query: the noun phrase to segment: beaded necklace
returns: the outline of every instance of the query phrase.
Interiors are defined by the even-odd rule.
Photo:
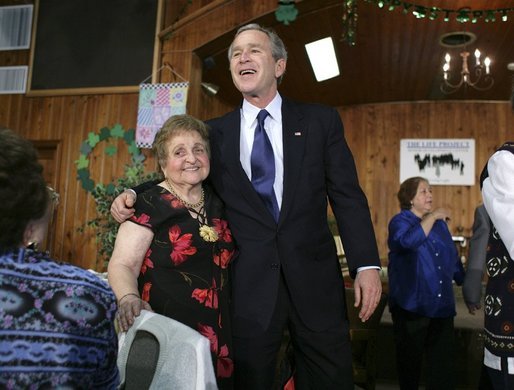
[[[205,196],[203,187],[202,186],[201,193],[201,198],[199,202],[193,204],[188,202],[181,197],[174,189],[171,185],[168,179],[169,178],[165,178],[165,181],[171,193],[185,205],[186,207],[195,209],[203,205]]]
[[[204,203],[205,197],[204,190],[202,186],[201,198],[199,202],[193,204],[186,201],[181,197],[177,193],[166,178],[165,181],[171,193],[185,205],[189,212],[195,215],[195,219],[199,222],[199,234],[204,241],[211,242],[216,242],[218,239],[218,235],[215,229],[208,225],[207,216]]]

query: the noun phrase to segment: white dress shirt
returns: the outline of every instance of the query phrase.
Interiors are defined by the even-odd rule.
[[[283,161],[282,115],[281,110],[282,100],[281,96],[277,93],[274,99],[265,108],[269,114],[264,123],[265,130],[272,145],[275,163],[275,174],[274,189],[279,209],[281,209],[283,190],[283,171],[284,173]],[[240,153],[240,161],[247,176],[251,181],[251,154],[253,146],[254,135],[257,124],[257,116],[261,109],[251,104],[244,99],[241,111]]]

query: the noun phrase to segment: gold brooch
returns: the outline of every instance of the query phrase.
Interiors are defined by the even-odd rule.
[[[199,229],[199,233],[202,239],[208,242],[214,242],[218,240],[218,235],[216,231],[215,231],[213,227],[206,225],[201,225]]]

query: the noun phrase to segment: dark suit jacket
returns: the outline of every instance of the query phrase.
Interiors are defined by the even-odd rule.
[[[490,229],[490,220],[484,205],[482,204],[475,209],[472,231],[472,236],[469,242],[469,253],[465,277],[462,289],[464,299],[467,304],[480,304],[482,293],[482,282],[485,271],[486,255]]]
[[[350,270],[353,276],[359,266],[380,266],[375,237],[366,198],[359,185],[353,158],[344,138],[343,126],[337,110],[326,106],[296,103],[284,98],[282,104],[284,173],[283,198],[278,225],[253,188],[240,163],[240,109],[209,121],[212,154],[210,180],[225,203],[230,227],[239,247],[239,255],[233,265],[233,329],[236,336],[253,335],[266,329],[269,324],[276,300],[281,268],[293,303],[305,325],[315,331],[321,331],[336,324],[346,316],[343,282],[334,241],[327,224],[327,195],[337,221]]]

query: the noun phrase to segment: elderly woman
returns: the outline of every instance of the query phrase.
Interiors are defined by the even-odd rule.
[[[426,389],[455,389],[454,352],[454,318],[456,314],[452,280],[462,285],[464,271],[447,225],[450,218],[449,212],[442,208],[432,209],[433,196],[429,182],[421,177],[412,177],[402,182],[398,195],[401,212],[393,217],[389,224],[389,235],[388,239],[389,253],[388,275],[389,279],[389,305],[392,316],[395,341],[399,382],[401,389],[418,389],[423,358],[425,353],[427,362]]]
[[[188,115],[176,115],[167,120],[157,135],[154,144],[154,151],[165,179],[138,195],[133,217],[120,225],[111,259],[108,268],[109,281],[118,299],[119,307],[119,322],[122,330],[127,330],[142,309],[150,310],[174,319],[196,330],[211,341],[211,350],[219,387],[230,386],[233,371],[229,315],[228,266],[234,254],[234,243],[226,222],[222,202],[203,182],[207,177],[210,169],[208,132],[204,123]]]
[[[9,130],[0,129],[0,207],[0,357],[0,388],[92,388],[115,389],[119,381],[116,363],[117,351],[117,336],[113,325],[116,307],[115,297],[108,285],[86,270],[67,264],[54,262],[47,253],[39,252],[36,248],[44,241],[50,217],[53,212],[55,193],[47,188],[42,175],[42,167],[37,161],[36,151],[30,143]]]

